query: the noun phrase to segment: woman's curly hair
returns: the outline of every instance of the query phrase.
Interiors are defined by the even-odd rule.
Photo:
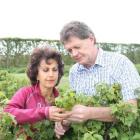
[[[32,54],[31,55],[31,56],[28,67],[27,68],[27,75],[30,80],[32,85],[38,84],[37,83],[38,67],[42,59],[43,61],[43,58],[46,62],[46,64],[49,59],[53,59],[57,62],[58,66],[59,75],[58,76],[58,80],[56,84],[56,86],[58,85],[61,78],[63,74],[64,64],[63,60],[62,59],[61,54],[54,49],[50,47],[49,47],[45,46],[47,47],[37,48],[34,49]]]

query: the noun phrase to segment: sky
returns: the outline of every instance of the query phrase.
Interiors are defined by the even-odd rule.
[[[59,35],[60,31],[65,24],[71,21],[78,20],[86,23],[93,31],[96,37],[97,42],[118,43],[136,43],[140,44],[140,0],[0,0],[0,38],[8,37],[31,38],[54,39],[59,39]]]

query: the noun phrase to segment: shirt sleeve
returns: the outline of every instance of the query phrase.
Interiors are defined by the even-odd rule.
[[[140,87],[140,77],[134,65],[128,58],[124,56],[122,60],[118,65],[119,65],[119,67],[118,71],[115,71],[118,73],[119,77],[117,78],[117,82],[119,82],[121,84],[122,88],[122,90],[123,100],[126,101],[133,99],[136,99],[137,97],[134,92],[136,88]]]
[[[48,118],[49,107],[45,107],[37,108],[27,109],[25,108],[25,104],[27,100],[27,95],[25,89],[20,89],[20,90],[15,93],[17,94],[15,94],[7,105],[5,109],[3,110],[6,112],[8,112],[15,116],[15,118],[19,124],[32,123],[34,123],[38,121],[42,120],[46,118]]]

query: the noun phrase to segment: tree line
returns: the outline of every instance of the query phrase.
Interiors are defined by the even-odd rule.
[[[59,52],[61,52],[63,59],[66,65],[70,65],[74,63],[70,58],[70,57],[66,51],[61,43],[57,40],[53,40],[37,39],[30,39],[12,38],[1,38],[0,41],[0,66],[5,68],[8,67],[15,67],[26,66],[28,62],[28,60],[32,51],[35,47],[43,45],[48,44],[52,47],[56,48]],[[109,51],[116,51],[125,55],[135,64],[140,64],[140,44],[128,44],[110,43],[97,43],[97,46]]]

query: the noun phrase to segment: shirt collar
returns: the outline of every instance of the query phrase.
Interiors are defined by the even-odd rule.
[[[104,67],[105,65],[103,56],[104,52],[102,48],[99,48],[99,49],[95,63],[97,65]]]
[[[103,54],[104,52],[102,48],[99,48],[97,56],[95,62],[95,64],[89,68],[90,69],[94,67],[96,65],[103,67],[105,66],[103,59]],[[88,70],[87,68],[80,64],[78,64],[78,71],[87,70]]]

